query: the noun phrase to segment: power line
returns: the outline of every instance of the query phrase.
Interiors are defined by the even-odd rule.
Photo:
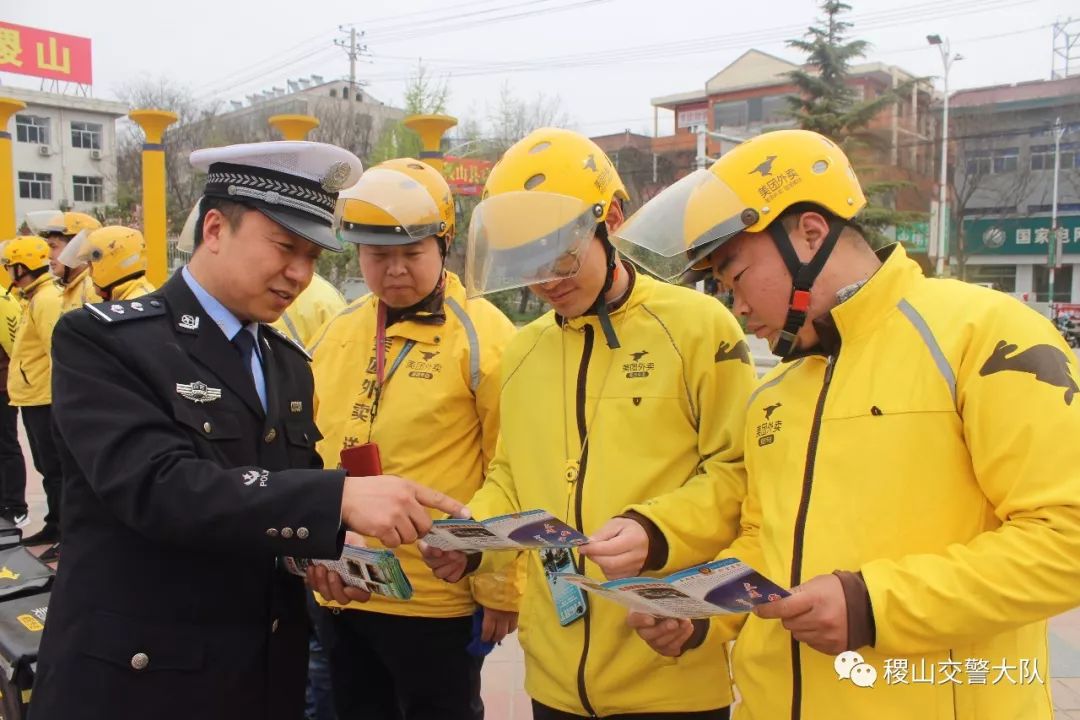
[[[527,0],[527,2],[505,5],[463,14],[443,15],[419,23],[413,22],[395,27],[383,28],[384,32],[397,31],[399,35],[394,41],[411,38],[409,34],[428,36],[451,28],[476,27],[494,22],[498,22],[571,9],[592,4],[611,2],[614,0],[578,0],[570,4],[521,12],[489,18],[426,30],[423,27],[461,18],[499,12],[509,9],[519,9],[524,6],[537,5],[551,2],[554,0]],[[262,70],[254,75],[249,75],[238,80],[233,79],[238,73],[234,72],[213,83],[209,88],[198,95],[196,99],[206,99],[227,90],[232,91],[239,85],[270,76],[274,73],[297,64],[318,53],[312,52]],[[300,47],[324,35],[320,35],[296,46]],[[248,67],[260,67],[265,65],[265,61]],[[277,59],[282,56],[279,52],[271,59]]]
[[[807,26],[801,24],[742,33],[735,37],[729,35],[703,37],[688,41],[660,43],[624,48],[614,51],[604,51],[542,59],[507,61],[428,59],[451,71],[455,77],[470,77],[504,73],[515,73],[648,62],[714,52],[718,50],[783,42]],[[850,22],[861,30],[886,28],[965,14],[995,11],[1032,3],[1036,0],[959,0],[953,3],[925,2],[898,9],[855,15]],[[569,4],[536,9],[424,30],[414,23],[405,31],[384,36],[382,41],[388,43],[410,38],[410,33],[429,36],[466,27],[472,27],[607,2],[612,0],[579,0]],[[320,54],[322,50],[307,53],[240,79],[224,79],[199,95],[197,99],[214,96],[227,87],[231,88],[267,76]],[[503,5],[464,14],[470,16],[480,16],[527,5],[542,5],[552,0],[532,0],[512,6]],[[383,75],[373,74],[369,80],[388,82],[408,80],[413,74],[392,73]],[[423,23],[427,25],[443,22],[448,16],[441,15]],[[472,6],[465,3],[443,9]],[[379,56],[388,59],[395,56]]]
[[[730,35],[701,37],[693,40],[628,47],[615,51],[603,51],[530,60],[507,61],[459,60],[460,64],[445,69],[461,71],[453,73],[455,77],[468,77],[504,73],[532,72],[542,70],[589,67],[645,62],[695,54],[711,53],[717,50],[767,44],[787,40],[799,25],[739,34],[734,38]],[[944,6],[940,3],[925,3],[907,8],[901,13],[891,11],[874,15],[871,21],[862,23],[861,27],[869,29],[882,29],[960,14],[994,11],[1029,3],[1036,0],[963,0],[951,6]],[[406,80],[408,76],[375,74],[372,81],[387,81]],[[931,12],[935,7],[940,12]],[[911,16],[920,13],[916,19]]]
[[[293,60],[289,60],[270,68],[261,70],[252,75],[234,80],[228,84],[230,92],[242,89],[247,84],[253,81],[276,73],[283,69],[293,66],[303,61],[334,50],[334,45],[324,45],[326,46],[311,51],[300,57]],[[197,102],[220,94],[223,90],[211,90],[201,93],[194,98]]]
[[[419,25],[413,24],[396,32],[381,34],[373,33],[373,42],[387,44],[423,37],[428,37],[464,29],[471,29],[512,20],[570,10],[595,5],[609,3],[615,0],[578,0],[569,4],[526,11],[460,22],[446,22],[452,20],[459,20],[463,15],[435,19]],[[524,6],[542,3],[550,0],[532,0],[498,9],[516,9]]]

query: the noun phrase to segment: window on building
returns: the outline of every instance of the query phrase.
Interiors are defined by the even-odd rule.
[[[73,176],[73,196],[75,202],[96,203],[103,203],[103,178],[90,176]]]
[[[337,92],[336,88],[331,88],[329,91],[330,97],[337,97]]]
[[[1037,145],[1031,147],[1031,170],[1036,171],[1053,171],[1055,164],[1055,150],[1054,145]],[[1062,143],[1060,147],[1060,170],[1070,170],[1080,168],[1080,143]]]
[[[771,124],[783,122],[790,119],[790,104],[787,100],[787,96],[781,95],[762,97],[762,122],[765,124]]]
[[[992,167],[992,158],[989,151],[973,151],[966,153],[965,172],[967,176],[978,176],[990,174]]]
[[[749,123],[760,123],[762,120],[762,97],[757,97],[747,99],[747,118]]]
[[[71,125],[72,145],[75,148],[92,149],[101,149],[102,124],[72,121]]]
[[[1064,265],[1056,271],[1053,298],[1049,299],[1049,274],[1048,267],[1044,264],[1036,264],[1033,269],[1033,287],[1036,297],[1036,302],[1053,302],[1066,303],[1071,302],[1071,290],[1073,265]]]
[[[966,278],[969,282],[978,283],[991,283],[995,289],[1010,293],[1015,292],[1016,284],[1016,265],[980,265],[968,263],[966,267]]]
[[[748,123],[748,106],[746,101],[716,103],[713,108],[714,116],[714,127],[745,127]]]
[[[992,172],[996,174],[1014,172],[1018,169],[1018,164],[1019,148],[1005,148],[1007,149],[994,150]]]
[[[50,123],[49,118],[37,116],[20,114],[16,116],[16,136],[18,142],[37,144],[49,144],[49,127]]]
[[[23,199],[35,199],[52,200],[52,183],[51,174],[46,173],[26,172],[19,171],[18,174],[19,197]]]

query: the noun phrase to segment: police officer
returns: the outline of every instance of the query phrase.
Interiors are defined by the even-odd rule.
[[[343,470],[323,470],[314,446],[320,435],[312,419],[312,379],[305,352],[267,327],[308,284],[321,249],[340,250],[333,225],[337,191],[354,183],[362,170],[356,157],[342,149],[315,143],[279,141],[198,151],[191,158],[196,169],[207,173],[196,250],[189,265],[156,292],[136,299],[93,305],[63,317],[55,333],[56,420],[64,440],[65,463],[75,468],[65,491],[65,556],[52,593],[49,622],[41,643],[32,714],[34,720],[97,718],[297,719],[303,712],[307,638],[303,582],[282,572],[276,556],[339,557],[346,527],[393,546],[414,540],[431,526],[425,505],[456,515],[464,511],[459,502],[397,477],[346,477]],[[323,572],[313,580],[336,596],[364,599],[364,593],[343,590],[340,576]]]

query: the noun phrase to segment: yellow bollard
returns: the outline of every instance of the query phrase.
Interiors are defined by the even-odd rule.
[[[128,116],[141,126],[146,136],[142,154],[143,205],[143,233],[147,250],[147,278],[156,286],[160,287],[167,280],[167,244],[165,158],[162,140],[165,129],[179,118],[174,112],[152,109],[132,110]]]
[[[442,136],[449,129],[457,124],[457,119],[453,117],[444,115],[412,115],[401,120],[405,126],[419,135],[423,148],[418,158],[442,173],[444,166],[444,160],[441,145]]]
[[[281,114],[272,116],[268,120],[269,124],[280,133],[283,139],[289,141],[300,141],[305,140],[308,133],[319,125],[319,120],[313,116],[294,114]]]
[[[15,236],[17,229],[15,213],[15,189],[13,180],[14,174],[12,154],[11,135],[7,130],[9,119],[17,112],[26,107],[25,103],[14,99],[0,97],[0,240],[10,239]]]

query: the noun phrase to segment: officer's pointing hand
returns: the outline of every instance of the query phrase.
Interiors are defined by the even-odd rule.
[[[836,655],[848,649],[847,607],[843,587],[839,578],[831,573],[815,577],[792,590],[792,596],[756,607],[753,612],[762,619],[779,619],[795,639],[825,654]]]
[[[365,477],[346,477],[342,501],[342,521],[347,528],[361,534],[377,538],[387,547],[413,543],[428,532],[432,524],[432,520],[426,508],[431,508],[454,517],[468,518],[468,511],[462,504],[445,494],[403,478],[387,475]]]

